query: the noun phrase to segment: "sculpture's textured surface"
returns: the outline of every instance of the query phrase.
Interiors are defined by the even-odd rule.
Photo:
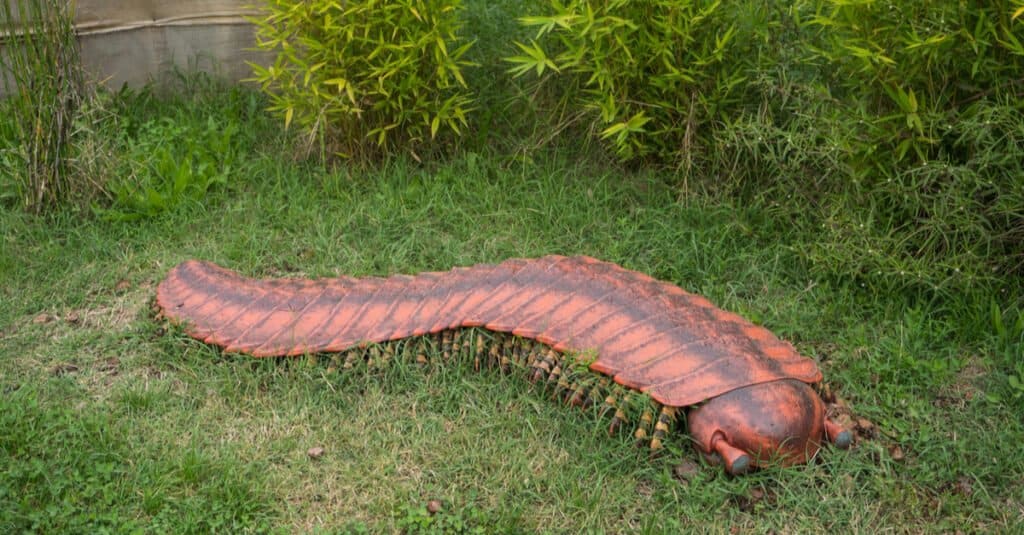
[[[658,423],[648,409],[638,422],[637,438],[647,437],[653,422],[655,446],[674,421],[677,408],[703,404],[690,412],[690,431],[704,453],[721,455],[731,473],[774,457],[788,463],[804,461],[816,452],[827,427],[841,445],[849,444],[850,434],[825,421],[823,403],[809,385],[823,378],[816,365],[768,331],[675,286],[613,264],[586,257],[550,256],[531,260],[514,259],[498,264],[384,278],[365,278],[253,280],[206,262],[188,261],[174,268],[158,288],[157,301],[167,318],[183,324],[190,335],[230,351],[270,357],[345,350],[431,334],[451,352],[473,344],[475,357],[504,367],[516,362],[526,367],[534,380],[543,378],[561,388],[566,398],[582,404],[599,399],[611,385],[568,380],[572,361],[585,361],[591,371],[612,377],[615,383],[647,394],[658,404]],[[506,337],[463,336],[468,327],[513,335]],[[603,402],[618,413],[612,427],[627,417],[610,394]]]

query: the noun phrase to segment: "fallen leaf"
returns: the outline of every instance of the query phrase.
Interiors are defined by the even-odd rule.
[[[890,446],[889,451],[891,458],[895,461],[902,461],[905,459],[905,455],[902,449],[899,445]]]

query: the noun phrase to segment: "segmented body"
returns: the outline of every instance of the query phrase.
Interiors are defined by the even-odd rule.
[[[753,385],[788,380],[814,384],[822,379],[817,366],[764,328],[712,305],[707,299],[634,271],[588,257],[549,256],[532,260],[516,259],[441,272],[361,278],[255,280],[205,262],[189,261],[174,267],[158,288],[157,301],[167,318],[184,324],[189,335],[226,349],[262,357],[348,351],[346,359],[373,359],[363,348],[382,351],[375,345],[419,336],[438,347],[443,355],[471,355],[477,367],[520,368],[534,381],[550,385],[554,395],[576,405],[600,405],[613,414],[612,429],[627,421],[637,426],[636,436],[657,446],[675,421],[677,408],[695,405],[725,393]],[[656,403],[640,408],[640,416],[630,415],[630,408],[648,398]],[[627,391],[639,391],[647,396],[630,396]]]

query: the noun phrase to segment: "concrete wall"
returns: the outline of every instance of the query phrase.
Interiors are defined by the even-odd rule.
[[[157,83],[175,68],[212,72],[235,81],[251,76],[251,69],[245,61],[266,62],[266,56],[251,50],[255,44],[252,25],[245,21],[244,16],[258,14],[246,5],[256,4],[259,0],[77,0],[76,27],[79,31],[83,63],[91,79],[100,81],[115,89],[126,83],[134,87],[155,79]]]

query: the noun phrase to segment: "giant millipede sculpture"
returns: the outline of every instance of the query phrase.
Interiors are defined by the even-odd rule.
[[[397,344],[424,363],[429,352],[443,359],[470,358],[475,366],[524,371],[531,381],[549,386],[553,396],[572,405],[601,408],[611,416],[610,433],[630,426],[637,440],[658,451],[685,411],[685,426],[698,449],[733,475],[774,462],[784,465],[808,462],[826,440],[845,448],[852,442],[852,433],[827,417],[825,403],[812,386],[821,383],[822,375],[815,363],[762,327],[716,307],[706,299],[640,273],[588,257],[548,256],[536,259],[513,259],[497,264],[382,278],[283,279],[255,280],[206,262],[188,261],[173,268],[157,289],[157,303],[166,318],[183,326],[188,335],[226,350],[261,357],[335,352],[342,367],[395,358]]]

